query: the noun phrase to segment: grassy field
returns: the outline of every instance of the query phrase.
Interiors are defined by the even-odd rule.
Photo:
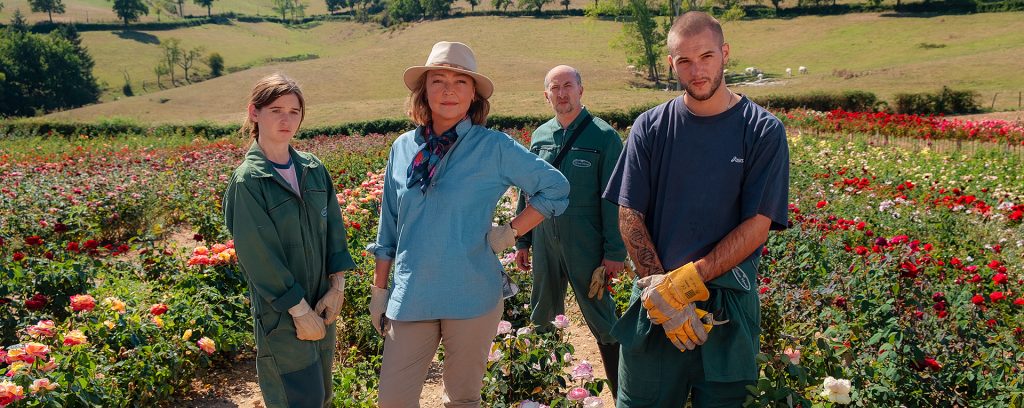
[[[117,15],[112,9],[112,1],[106,0],[63,0],[67,11],[61,15],[54,14],[54,21],[71,22],[119,22]],[[229,12],[243,13],[249,15],[276,15],[272,9],[273,0],[214,0],[211,11],[215,14]],[[3,0],[5,7],[0,13],[0,21],[8,22],[16,9],[20,9],[29,22],[44,21],[48,20],[47,13],[31,13],[28,0]],[[325,0],[303,0],[307,4],[306,15],[327,14]],[[195,4],[192,0],[184,0],[184,11],[185,15],[204,16],[208,13],[206,8]],[[146,2],[150,9],[148,15],[142,16],[140,20],[146,22],[159,21],[155,9],[150,2]],[[177,20],[176,14],[162,12],[159,17],[160,21],[170,21]]]
[[[96,76],[118,90],[123,82],[121,71],[126,69],[134,81],[153,80],[152,68],[160,58],[157,43],[161,38],[179,37],[186,47],[201,45],[224,56],[229,66],[253,64],[264,58],[313,53],[320,59],[262,66],[190,86],[156,92],[51,115],[79,120],[118,116],[157,122],[187,122],[203,119],[229,123],[240,119],[246,93],[256,78],[280,70],[302,81],[309,103],[308,124],[403,116],[404,87],[399,79],[405,66],[422,63],[431,44],[439,40],[462,40],[474,47],[480,60],[480,69],[498,84],[492,103],[494,113],[515,114],[548,113],[541,95],[541,79],[548,68],[562,62],[580,67],[585,79],[585,102],[594,109],[603,110],[663,101],[676,94],[633,85],[639,80],[628,71],[623,49],[613,46],[622,29],[618,22],[580,18],[535,19],[531,18],[472,17],[413,24],[396,31],[352,23],[334,22],[307,29],[289,29],[273,24],[236,24],[149,32],[99,32],[82,34],[97,63]],[[889,98],[897,92],[933,91],[944,85],[978,91],[987,108],[996,92],[996,110],[1018,109],[1018,92],[1024,91],[1024,61],[1024,13],[994,13],[986,14],[925,17],[901,17],[873,14],[730,22],[725,27],[737,71],[755,65],[778,80],[765,85],[734,88],[749,95],[861,89]],[[810,74],[785,77],[784,70],[807,65]]]

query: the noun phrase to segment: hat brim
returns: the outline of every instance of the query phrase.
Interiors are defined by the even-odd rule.
[[[474,79],[477,93],[486,99],[490,97],[493,93],[494,88],[493,83],[487,76],[471,71],[453,67],[445,66],[413,66],[406,69],[403,76],[405,84],[410,91],[414,90],[420,77],[430,70],[448,70],[468,75]]]

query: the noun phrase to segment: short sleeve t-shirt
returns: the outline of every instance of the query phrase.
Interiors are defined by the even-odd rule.
[[[789,155],[784,126],[777,118],[744,96],[735,106],[718,115],[698,116],[690,112],[680,96],[641,114],[636,120],[604,194],[605,199],[642,213],[663,266],[671,270],[707,255],[719,241],[746,219],[761,213],[772,220],[771,229],[785,229],[788,224]],[[759,255],[760,248],[749,257]]]

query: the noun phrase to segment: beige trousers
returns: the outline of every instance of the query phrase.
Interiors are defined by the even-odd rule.
[[[444,407],[481,407],[480,393],[490,347],[503,311],[503,301],[494,308],[481,316],[469,319],[447,319],[423,321],[391,321],[385,339],[381,371],[378,403],[380,408],[400,408],[419,407],[420,396],[432,360],[441,342],[445,348],[442,376],[444,388]]]

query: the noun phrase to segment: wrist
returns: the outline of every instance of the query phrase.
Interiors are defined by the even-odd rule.
[[[519,230],[513,223],[514,219],[513,221],[510,221],[508,225],[512,232],[514,237],[517,238],[521,236],[519,232]]]

